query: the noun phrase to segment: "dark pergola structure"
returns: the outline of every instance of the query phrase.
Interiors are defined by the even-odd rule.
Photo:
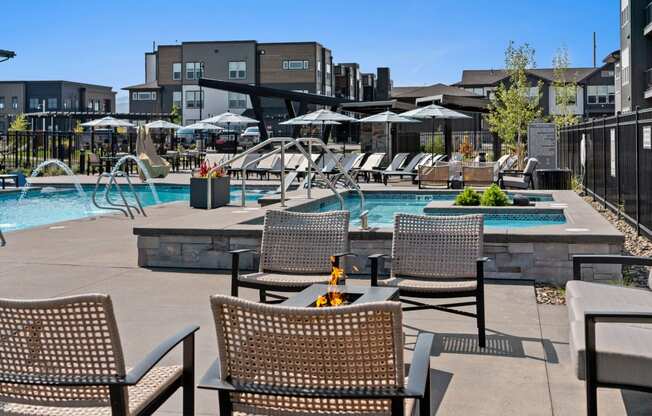
[[[202,87],[215,89],[248,95],[251,101],[255,117],[259,122],[259,128],[262,141],[269,138],[264,118],[264,110],[262,105],[261,98],[276,98],[284,101],[287,110],[288,118],[293,118],[307,113],[309,105],[317,105],[329,107],[333,111],[337,111],[342,105],[351,101],[346,99],[321,95],[261,86],[257,86],[219,80],[204,78],[200,78],[198,85]],[[326,126],[324,134],[327,138],[330,131],[330,126]],[[296,126],[293,132],[293,137],[297,136],[300,129]],[[299,108],[296,112],[293,102],[299,103]]]

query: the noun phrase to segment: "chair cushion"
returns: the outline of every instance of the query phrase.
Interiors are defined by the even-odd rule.
[[[529,184],[523,177],[507,176],[503,176],[502,180],[505,187],[510,187],[526,189],[528,188]]]
[[[178,377],[182,375],[182,366],[157,366],[148,373],[137,385],[128,387],[129,407],[129,415],[135,415],[142,411],[145,407],[165,389],[171,385]],[[100,407],[67,407],[45,406],[37,406],[4,402],[0,401],[0,415],[6,416],[111,416],[111,411],[110,406]]]
[[[604,383],[627,384],[645,387],[652,387],[652,325],[600,323],[596,327],[597,379]],[[569,345],[571,353],[571,360],[578,379],[585,379],[585,345],[584,322],[580,321],[572,321],[570,325],[570,338]]]
[[[569,281],[566,285],[566,300],[568,307],[569,321],[583,321],[585,312],[588,310],[612,312],[648,312],[652,313],[652,292],[645,290],[624,287],[606,284],[580,281]]]
[[[477,287],[477,280],[473,279],[452,279],[448,278],[444,279],[426,279],[406,278],[394,277],[392,278],[377,281],[379,286],[394,287],[401,289],[426,293],[439,293],[463,291],[474,291]]]
[[[276,273],[259,272],[255,273],[239,276],[238,281],[260,285],[264,285],[290,287],[302,287],[314,284],[327,284],[329,280],[330,276],[326,275],[306,275],[284,274]]]

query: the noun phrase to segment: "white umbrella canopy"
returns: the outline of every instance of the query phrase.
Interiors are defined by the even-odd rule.
[[[113,117],[108,116],[102,118],[83,123],[80,126],[87,127],[136,127],[133,124],[123,120],[117,119]]]
[[[159,120],[145,124],[145,127],[151,129],[179,129],[183,127],[183,126],[163,120]]]
[[[210,123],[204,122],[196,122],[198,123],[191,124],[187,126],[182,127],[180,130],[191,131],[204,130],[217,131],[221,131],[225,129]]]
[[[432,104],[425,107],[420,107],[400,114],[403,117],[425,119],[431,118],[442,119],[467,119],[471,118],[470,116],[463,114],[435,104]]]
[[[221,124],[252,124],[260,122],[254,119],[227,111],[227,112],[200,121],[206,123]]]
[[[390,111],[386,111],[381,113],[357,120],[358,122],[363,123],[386,123],[387,127],[387,146],[390,162],[393,156],[392,151],[391,123],[419,123],[420,121],[411,119],[397,114]]]
[[[300,116],[283,122],[277,123],[280,125],[309,125],[316,124],[316,123],[312,121],[308,121],[304,120]],[[325,126],[326,125],[341,125],[341,123],[336,121],[324,121]]]
[[[321,109],[298,117],[296,117],[304,121],[312,122],[315,124],[320,124],[327,121],[346,122],[356,121],[357,119],[335,112],[325,109]]]

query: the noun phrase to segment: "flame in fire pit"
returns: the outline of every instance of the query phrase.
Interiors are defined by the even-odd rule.
[[[337,286],[338,282],[344,275],[343,268],[336,266],[335,259],[336,258],[332,257],[330,259],[332,266],[331,276],[329,280],[329,286],[327,294],[318,297],[315,303],[315,307],[334,306],[339,306],[343,304],[345,300],[344,294],[338,291]]]

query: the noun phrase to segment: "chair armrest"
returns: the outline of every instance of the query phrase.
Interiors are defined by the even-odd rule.
[[[232,255],[232,260],[231,275],[232,279],[231,286],[231,296],[238,297],[238,287],[239,267],[239,263],[240,255],[245,253],[252,252],[256,251],[252,249],[238,249],[227,252]]]
[[[385,254],[381,254],[377,253],[378,254],[373,254],[367,257],[371,263],[371,286],[377,286],[378,279],[379,275],[379,261],[384,258],[389,257],[389,256]]]
[[[478,289],[482,291],[484,284],[484,263],[488,262],[491,260],[487,257],[481,257],[476,259],[476,276],[478,283]]]
[[[573,263],[573,280],[582,280],[581,275],[581,264],[610,264],[631,265],[652,266],[652,258],[648,257],[625,256],[619,255],[576,255],[572,257]]]
[[[430,375],[430,356],[434,340],[434,334],[430,333],[420,333],[417,338],[410,366],[407,388],[409,394],[419,395],[417,397],[424,397],[427,393],[426,388],[428,387]]]
[[[238,249],[236,250],[232,250],[227,252],[228,254],[237,255],[249,252],[253,252],[256,250],[252,249]]]
[[[507,170],[503,170],[499,172],[500,174],[515,175],[520,175],[524,173],[524,171],[520,170],[516,170],[511,169]]]
[[[175,347],[182,342],[194,336],[195,332],[199,330],[199,326],[195,325],[192,325],[185,328],[173,336],[163,342],[151,352],[127,374],[124,385],[135,385],[163,358]]]
[[[336,267],[340,267],[341,259],[344,257],[357,257],[357,255],[351,252],[343,252],[332,255],[334,259],[334,266]]]
[[[319,389],[295,387],[269,386],[261,384],[235,384],[220,378],[219,363],[216,359],[201,379],[197,387],[200,389],[268,395],[289,396],[320,398],[365,398],[369,399],[396,398],[400,397],[411,398],[422,397],[417,393],[403,389],[389,388],[385,389],[375,388],[368,389],[364,388],[348,388],[344,389],[332,388],[323,388]]]

